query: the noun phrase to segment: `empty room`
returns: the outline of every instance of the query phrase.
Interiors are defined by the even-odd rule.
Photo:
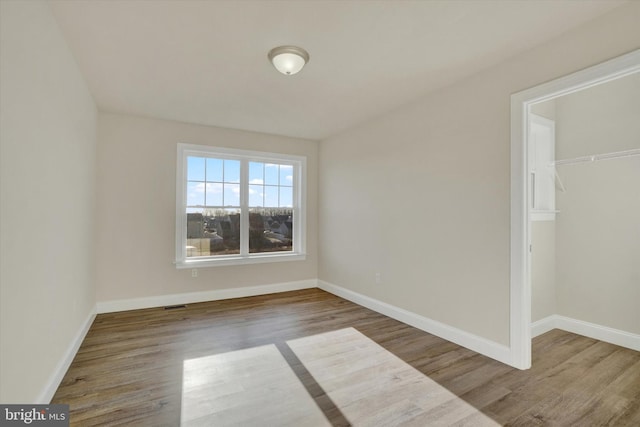
[[[343,0],[0,0],[0,424],[98,426],[639,426],[640,419],[640,2],[635,0]]]

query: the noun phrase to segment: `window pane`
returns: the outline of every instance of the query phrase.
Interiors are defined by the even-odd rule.
[[[305,179],[303,157],[276,153],[263,155],[242,150],[184,144],[178,144],[177,175],[185,179],[177,189],[179,214],[176,218],[176,260],[179,268],[186,268],[192,265],[224,265],[271,261],[278,257],[265,256],[271,253],[285,256],[298,255],[295,250],[305,248],[304,223],[294,223],[293,213],[304,212],[305,206],[298,206],[304,188],[298,188],[299,181]],[[293,234],[294,225],[302,232]],[[182,200],[186,205],[181,207]],[[295,237],[296,249],[293,242]]]
[[[206,183],[206,206],[223,206],[223,184],[219,183]]]
[[[279,165],[275,164],[265,164],[265,184],[268,185],[278,185],[279,175]]]
[[[249,184],[264,184],[264,163],[250,162],[249,165]]]
[[[224,160],[224,181],[227,182],[240,183],[240,161],[234,160]]]
[[[264,189],[265,197],[264,206],[267,207],[277,207],[279,206],[278,201],[278,187],[274,186],[265,186]]]
[[[201,182],[187,182],[187,206],[204,206],[204,190],[205,184]]]
[[[293,211],[290,209],[263,209],[255,208],[249,210],[249,252],[254,253],[292,251],[293,231]]]
[[[240,211],[237,209],[204,209],[199,212],[187,213],[187,235],[186,250],[187,258],[194,257],[217,255],[239,254],[240,250]]]
[[[214,158],[206,158],[206,180],[209,182],[223,182],[223,160]]]
[[[264,201],[263,203],[264,195],[264,187],[261,185],[249,185],[249,206],[254,207],[260,207],[264,206]]]
[[[192,181],[205,181],[205,158],[195,157],[187,157],[187,180]]]
[[[292,186],[293,184],[293,166],[289,165],[280,165],[280,182],[279,182],[281,186]]]
[[[282,207],[293,207],[293,188],[291,187],[280,187],[280,191],[279,206]]]
[[[224,206],[240,206],[240,184],[228,184],[224,183]]]

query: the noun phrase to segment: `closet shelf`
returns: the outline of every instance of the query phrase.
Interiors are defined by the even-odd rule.
[[[640,149],[632,149],[630,150],[599,154],[584,156],[568,159],[559,160],[552,162],[552,166],[556,166],[573,164],[593,162],[601,160],[608,160],[618,158],[628,157],[635,156],[640,156]]]

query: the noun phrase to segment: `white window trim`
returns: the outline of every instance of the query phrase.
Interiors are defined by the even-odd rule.
[[[177,268],[192,268],[292,261],[306,260],[306,157],[284,154],[235,149],[180,143],[177,145],[176,198],[176,231],[175,264]],[[294,209],[293,252],[248,253],[248,239],[241,239],[241,254],[186,258],[187,221],[186,208],[187,156],[214,157],[239,160],[243,163],[241,181],[241,192],[240,201],[242,210],[248,208],[248,169],[247,165],[249,161],[276,162],[288,162],[294,164]],[[241,222],[241,235],[247,235],[249,226],[248,215],[244,215]]]

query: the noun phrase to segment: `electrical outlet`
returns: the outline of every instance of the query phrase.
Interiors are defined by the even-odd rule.
[[[192,269],[191,272],[191,277],[198,277],[198,270],[196,269]]]
[[[377,272],[376,274],[375,272],[375,283],[378,285],[382,283],[381,273]]]

